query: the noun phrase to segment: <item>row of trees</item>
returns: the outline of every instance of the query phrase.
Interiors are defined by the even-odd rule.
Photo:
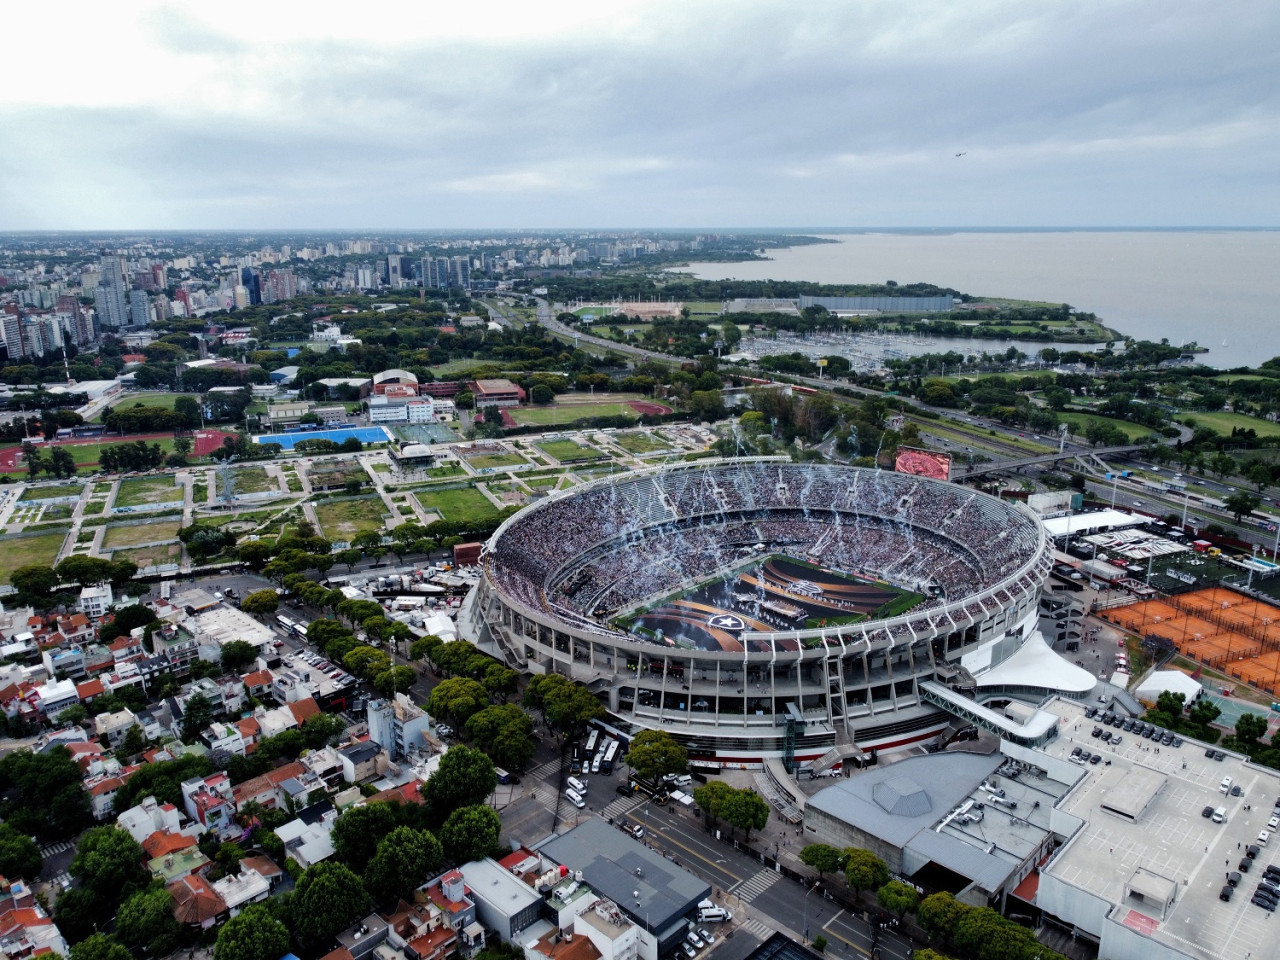
[[[30,479],[34,480],[43,472],[56,479],[70,478],[75,475],[77,469],[73,455],[64,447],[54,447],[48,456],[43,455],[39,448],[29,441],[24,441],[21,448],[21,458],[27,466]]]
[[[822,842],[805,846],[798,855],[801,861],[819,873],[820,880],[829,874],[841,874],[857,902],[866,891],[874,891],[878,906],[902,919],[907,913],[914,913],[922,927],[939,946],[967,960],[1063,960],[1062,956],[1039,943],[1032,932],[987,907],[974,907],[957,901],[951,893],[936,893],[922,899],[915,887],[891,878],[886,863],[869,850],[853,847],[841,849]],[[917,960],[928,955],[942,960],[941,955],[930,951],[916,951]]]
[[[32,606],[39,610],[47,610],[59,605],[68,605],[74,601],[70,590],[59,592],[62,587],[73,588],[78,592],[79,587],[109,583],[118,589],[130,584],[137,572],[137,565],[129,560],[114,561],[78,555],[67,558],[54,567],[37,564],[30,564],[19,567],[11,574],[10,582],[17,594],[18,603]]]
[[[714,780],[693,790],[693,797],[709,823],[713,825],[722,820],[732,828],[744,830],[745,839],[749,841],[752,829],[762,829],[767,824],[771,809],[767,801],[748,788],[736,789],[719,780]]]

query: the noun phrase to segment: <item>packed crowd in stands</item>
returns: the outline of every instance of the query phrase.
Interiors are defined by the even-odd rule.
[[[794,554],[833,567],[871,576],[930,595],[929,606],[957,601],[1015,573],[1031,559],[1043,541],[1037,521],[1013,507],[967,489],[906,474],[811,465],[741,462],[654,472],[598,485],[546,501],[512,520],[492,544],[486,560],[491,581],[509,598],[597,632],[614,632],[591,618],[597,610],[611,611],[676,589],[745,558],[757,543]],[[974,616],[986,615],[977,602],[965,606]],[[905,623],[894,629],[910,633]]]

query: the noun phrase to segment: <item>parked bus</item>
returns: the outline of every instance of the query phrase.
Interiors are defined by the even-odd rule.
[[[619,746],[617,739],[610,739],[601,764],[601,772],[606,775],[612,773]]]
[[[292,620],[286,616],[281,614],[276,616],[276,623],[285,633],[292,633],[294,625]]]
[[[589,733],[584,750],[586,756],[593,756],[597,751],[597,746],[599,739],[599,730],[593,727]]]

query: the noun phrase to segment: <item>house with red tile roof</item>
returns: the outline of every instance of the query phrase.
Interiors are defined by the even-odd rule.
[[[304,763],[294,761],[233,787],[232,795],[237,811],[252,802],[256,802],[269,809],[283,806],[285,793],[281,790],[281,784],[288,780],[300,778],[309,772]]]
[[[173,916],[181,924],[207,930],[212,927],[226,915],[227,909],[226,903],[205,878],[198,874],[190,874],[166,886],[173,899]]]

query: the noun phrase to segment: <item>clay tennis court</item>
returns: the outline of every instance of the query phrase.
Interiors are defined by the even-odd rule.
[[[1280,684],[1280,608],[1218,586],[1162,599],[1145,601],[1101,612],[1103,618],[1140,637],[1158,636],[1171,640],[1183,655],[1274,695]]]

